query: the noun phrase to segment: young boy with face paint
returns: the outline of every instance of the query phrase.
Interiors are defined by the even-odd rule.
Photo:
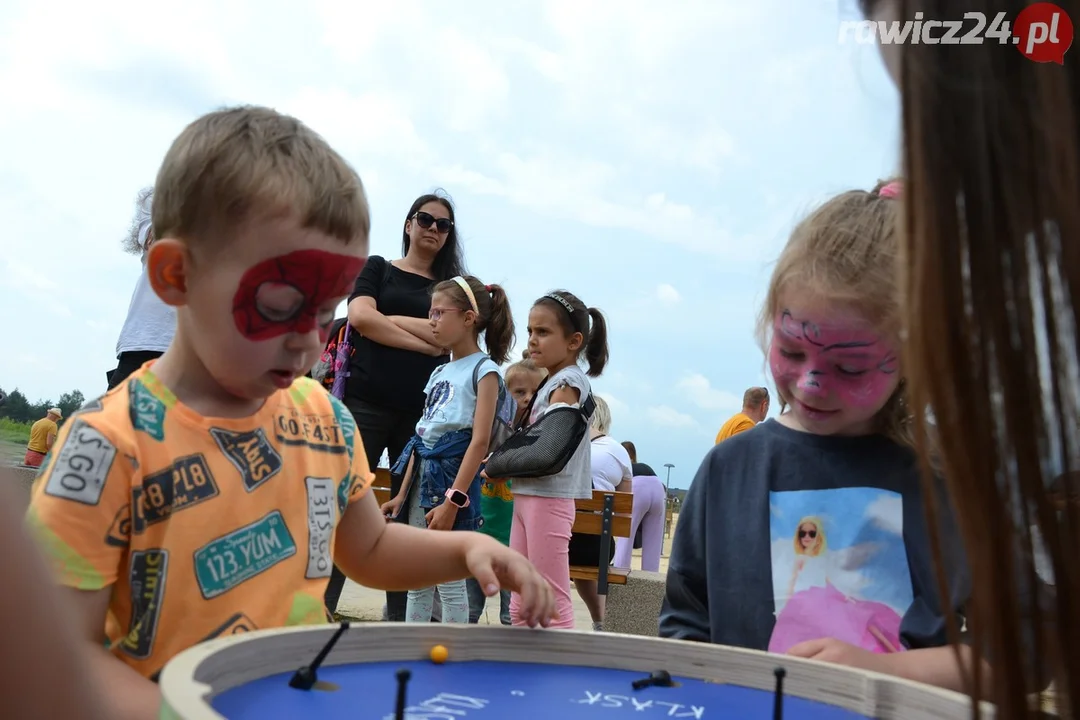
[[[148,251],[147,270],[155,293],[178,311],[176,336],[164,355],[135,372],[120,386],[86,405],[64,425],[34,490],[28,518],[74,605],[95,681],[109,693],[110,718],[156,718],[161,698],[154,680],[171,657],[202,640],[254,629],[327,622],[322,598],[333,564],[366,586],[403,590],[474,576],[492,596],[503,586],[521,594],[531,624],[547,623],[555,611],[550,586],[522,556],[478,532],[433,533],[385,522],[369,489],[373,478],[353,419],[342,403],[304,375],[321,353],[336,307],[349,293],[368,253],[369,209],[359,177],[323,140],[295,119],[262,108],[236,108],[205,115],[185,128],[166,155],[156,182],[152,221],[157,239]]]
[[[899,361],[900,334],[897,271],[898,182],[889,182],[869,192],[851,191],[830,200],[797,226],[774,271],[758,327],[783,414],[718,445],[707,455],[685,499],[672,549],[660,629],[661,636],[732,645],[839,663],[957,689],[963,684],[953,648],[947,647],[946,617],[958,615],[968,595],[968,579],[951,514],[940,532],[952,598],[940,599]]]

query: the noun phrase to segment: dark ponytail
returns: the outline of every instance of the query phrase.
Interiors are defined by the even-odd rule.
[[[485,343],[488,354],[496,364],[501,365],[508,360],[509,352],[515,340],[515,327],[508,296],[504,289],[499,285],[493,284],[486,287],[485,292],[490,294],[490,315],[486,321],[485,332]]]
[[[607,341],[607,334],[606,319],[600,310],[596,308],[588,308],[588,314],[592,321],[584,351],[585,357],[588,363],[587,375],[594,377],[600,376],[609,359],[609,351]]]

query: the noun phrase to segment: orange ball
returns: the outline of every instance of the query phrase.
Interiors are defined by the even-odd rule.
[[[430,656],[432,661],[437,664],[442,664],[448,659],[449,653],[447,648],[442,645],[435,645],[430,652]]]

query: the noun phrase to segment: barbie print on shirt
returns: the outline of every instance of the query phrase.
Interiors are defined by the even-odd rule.
[[[770,492],[770,522],[774,592],[777,619],[768,650],[783,653],[802,641],[830,636],[872,652],[885,653],[904,650],[899,631],[902,617],[913,602],[913,591],[903,534],[903,499],[898,493],[875,488],[851,487],[835,489],[779,492]]]

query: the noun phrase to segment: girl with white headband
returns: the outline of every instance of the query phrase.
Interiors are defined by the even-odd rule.
[[[478,530],[483,523],[479,469],[490,448],[498,422],[508,429],[513,422],[514,402],[506,390],[498,365],[505,362],[514,339],[514,325],[507,295],[499,285],[485,285],[473,276],[457,276],[434,286],[429,317],[434,339],[450,351],[451,361],[435,369],[425,387],[426,402],[414,437],[409,441],[392,471],[405,474],[399,493],[381,508],[392,519],[406,503],[410,525],[435,530]],[[465,579],[438,585],[444,623],[468,623],[469,611]],[[406,611],[406,622],[427,622],[431,621],[435,587],[409,590]],[[479,347],[479,337],[483,332],[487,355]],[[485,595],[497,593],[499,588],[484,588]]]

